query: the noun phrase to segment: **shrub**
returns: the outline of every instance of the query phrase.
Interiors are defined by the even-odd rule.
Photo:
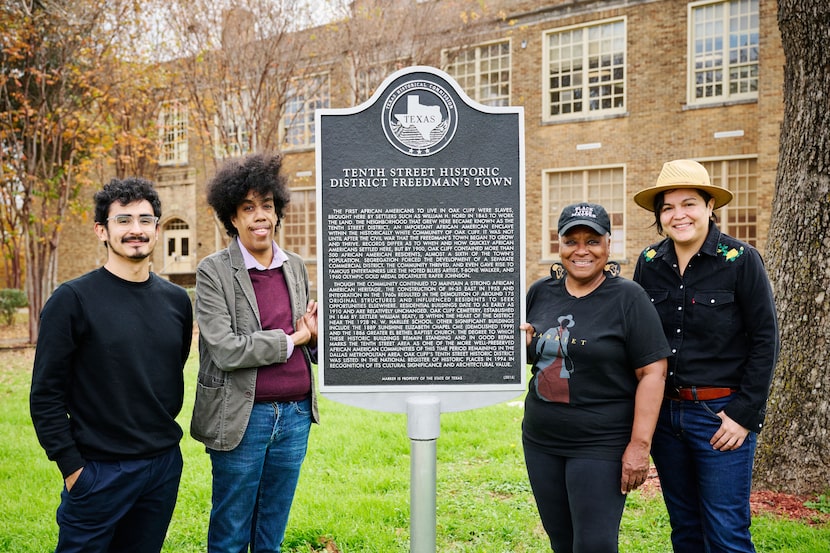
[[[13,324],[15,315],[17,310],[28,305],[28,300],[26,294],[22,290],[16,289],[0,289],[0,315],[4,320],[7,326]]]

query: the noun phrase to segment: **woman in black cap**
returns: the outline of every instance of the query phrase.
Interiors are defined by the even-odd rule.
[[[523,444],[528,474],[542,522],[556,553],[594,551],[617,552],[619,528],[627,493],[644,483],[648,472],[651,441],[663,393],[668,347],[656,312],[644,291],[636,283],[619,277],[619,265],[608,262],[610,249],[610,221],[605,209],[595,204],[581,203],[565,207],[558,224],[561,264],[553,265],[550,277],[532,284],[527,296],[527,321],[523,325],[533,374],[526,399],[523,426]]]

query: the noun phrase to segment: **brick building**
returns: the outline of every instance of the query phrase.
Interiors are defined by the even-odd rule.
[[[641,248],[657,239],[650,214],[635,206],[631,196],[642,187],[653,184],[665,160],[693,157],[707,166],[715,183],[726,185],[736,195],[732,203],[718,212],[723,230],[764,250],[776,175],[780,126],[783,115],[782,83],[784,59],[777,22],[776,0],[552,0],[548,1],[502,0],[483,4],[469,0],[362,0],[353,4],[353,10],[373,4],[405,5],[422,25],[417,31],[426,47],[406,57],[376,44],[377,61],[370,68],[350,66],[349,45],[341,36],[319,42],[314,52],[314,92],[306,95],[300,88],[285,106],[295,117],[282,124],[281,146],[293,197],[278,243],[306,257],[312,282],[316,281],[314,107],[347,107],[365,100],[396,65],[433,65],[451,74],[474,100],[490,105],[522,105],[525,113],[526,182],[526,266],[528,283],[547,274],[551,262],[557,259],[556,221],[562,206],[585,199],[603,204],[612,216],[612,254],[629,277]],[[163,202],[162,241],[153,258],[154,271],[185,285],[192,284],[197,262],[225,244],[224,231],[217,226],[204,200],[204,184],[213,172],[212,154],[192,133],[186,101],[160,105],[163,140],[157,181]],[[65,234],[59,254],[59,280],[70,278],[101,264],[105,254],[88,228],[92,223],[74,220],[70,228],[82,223],[85,229]],[[341,25],[302,31],[307,37],[343,33]]]

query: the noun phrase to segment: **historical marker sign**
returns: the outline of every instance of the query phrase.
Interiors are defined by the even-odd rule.
[[[367,103],[351,109],[317,110],[317,167],[318,279],[321,333],[319,362],[322,394],[344,402],[382,410],[404,411],[404,399],[420,392],[442,397],[442,411],[480,406],[519,395],[525,388],[524,339],[518,328],[524,314],[524,220],[523,111],[516,107],[489,108],[472,102],[444,72],[428,67],[411,67],[391,75]]]

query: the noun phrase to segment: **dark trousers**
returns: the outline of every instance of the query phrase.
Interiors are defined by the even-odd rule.
[[[524,444],[525,460],[530,482],[541,520],[550,540],[552,550],[556,553],[614,553],[618,551],[618,535],[626,497],[621,492],[621,461],[600,460],[564,457],[550,454]]]
[[[177,446],[152,459],[116,461],[110,462],[88,461],[71,491],[63,490],[57,513],[59,532],[56,553],[106,553],[158,553],[161,549],[175,506],[182,469],[181,449]]]

